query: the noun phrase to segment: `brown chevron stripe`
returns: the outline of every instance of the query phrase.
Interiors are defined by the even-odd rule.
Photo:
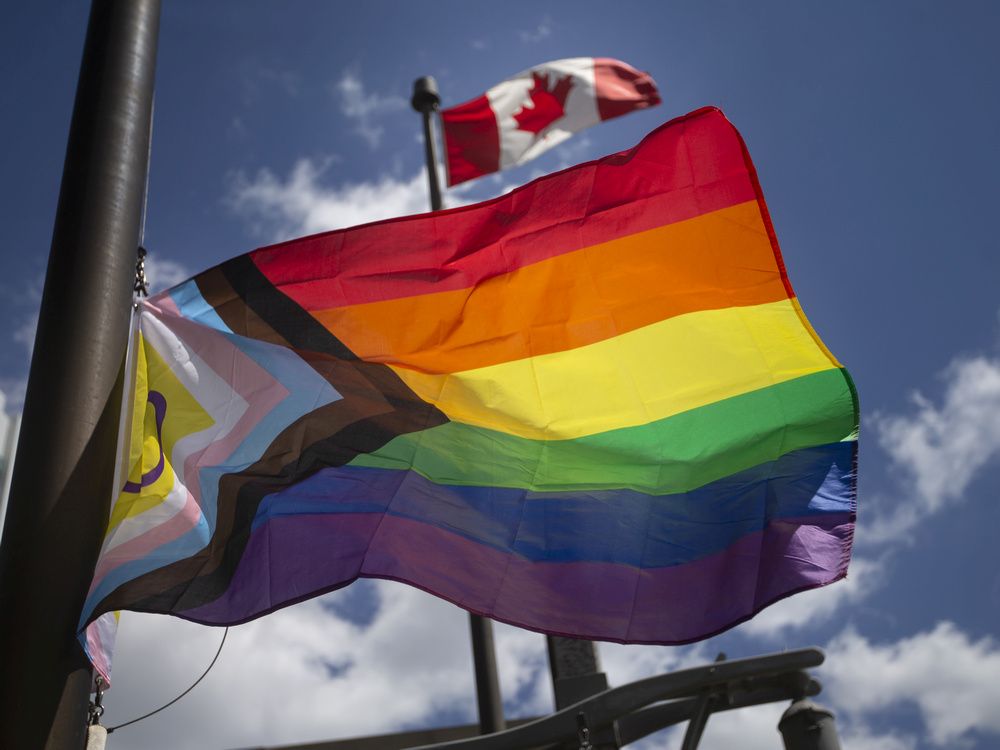
[[[206,547],[194,555],[133,579],[109,594],[94,611],[93,617],[124,607],[140,611],[174,613],[203,605],[219,597],[227,588],[250,537],[251,527],[261,501],[268,495],[299,482],[326,467],[342,466],[358,455],[376,450],[398,435],[443,424],[448,419],[433,406],[418,398],[388,366],[362,361],[307,312],[272,286],[245,255],[205,272],[194,279],[204,297],[234,333],[292,349],[342,395],[342,399],[304,415],[279,434],[257,462],[243,470],[220,478],[215,532]]]

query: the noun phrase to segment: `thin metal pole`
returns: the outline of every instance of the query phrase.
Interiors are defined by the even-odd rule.
[[[477,703],[480,727],[480,733],[485,735],[505,730],[505,723],[502,701],[499,685],[493,634],[492,621],[481,616],[469,613],[469,622],[477,691]]]
[[[432,121],[433,113],[439,110],[440,99],[436,83],[433,77],[427,76],[416,80],[414,84],[414,91],[411,103],[414,109],[421,113],[422,117],[426,162],[429,186],[431,211],[436,211],[442,208],[442,198],[439,179],[438,164]]]
[[[145,183],[160,5],[160,0],[93,0],[72,118],[5,525],[0,552],[0,747],[78,750],[84,747],[91,671],[74,634],[100,547],[112,494],[118,420],[142,199]]]
[[[476,684],[480,734],[487,734],[502,731],[505,727],[501,694],[499,684],[492,624],[489,619],[470,613],[469,620]],[[437,163],[436,147],[433,135],[432,116],[439,109],[440,99],[435,80],[429,76],[416,79],[411,104],[422,115],[426,162],[429,185],[431,211],[442,209],[442,200]]]

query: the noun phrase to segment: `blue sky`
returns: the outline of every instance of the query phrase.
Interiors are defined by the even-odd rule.
[[[858,543],[849,581],[789,599],[723,636],[685,648],[601,647],[612,684],[713,658],[720,649],[734,657],[811,644],[828,649],[822,701],[835,708],[846,748],[990,748],[1000,742],[1000,643],[1000,553],[994,539],[1000,523],[1000,269],[994,204],[1000,164],[999,7],[991,2],[654,2],[362,3],[164,0],[146,239],[154,282],[162,286],[273,240],[426,209],[419,119],[407,105],[414,77],[435,75],[446,106],[463,101],[532,64],[572,56],[615,56],[653,74],[664,104],[593,128],[527,165],[477,182],[446,199],[452,204],[483,199],[543,173],[631,146],[661,122],[706,104],[720,105],[743,134],[755,161],[794,286],[812,323],[857,381],[862,409]],[[159,716],[113,735],[113,748],[218,748],[288,743],[472,720],[471,669],[462,611],[399,585],[366,582],[234,630],[216,669],[191,697]],[[29,360],[87,14],[85,3],[46,1],[8,7],[0,33],[2,225],[0,236],[0,386],[9,413],[18,409]],[[108,713],[112,725],[160,705],[189,684],[210,659],[221,632],[159,617],[125,616]],[[497,630],[502,677],[509,714],[544,712],[551,706],[542,636],[503,627]],[[778,707],[711,719],[703,747],[776,748]]]

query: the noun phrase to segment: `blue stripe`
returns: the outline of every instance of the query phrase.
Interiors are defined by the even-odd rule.
[[[218,330],[236,347],[287,389],[288,395],[259,422],[221,465],[201,468],[199,472],[202,516],[191,530],[174,540],[153,550],[148,556],[125,564],[111,571],[88,598],[84,611],[86,613],[107,594],[124,583],[159,568],[197,553],[207,545],[215,529],[219,481],[224,474],[239,472],[256,462],[267,448],[284,429],[307,413],[342,398],[341,394],[313,368],[290,349],[234,334],[202,297],[195,282],[189,281],[173,289],[169,294],[185,316],[196,322]]]
[[[234,333],[221,318],[216,311],[202,296],[196,283],[193,279],[180,284],[168,292],[170,296],[178,308],[182,316],[201,324],[228,334]]]
[[[326,469],[288,489],[267,497],[259,508],[254,529],[275,517],[304,514],[384,512],[437,526],[498,549],[508,550],[535,561],[604,561],[646,567],[679,565],[720,551],[747,534],[762,530],[772,519],[809,519],[817,524],[841,522],[853,512],[852,479],[856,442],[848,441],[791,452],[777,459],[687,492],[655,496],[633,491],[532,492],[519,489],[435,484],[411,471],[350,466]]]

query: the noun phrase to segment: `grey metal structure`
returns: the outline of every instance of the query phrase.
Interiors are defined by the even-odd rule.
[[[827,709],[805,698],[798,699],[785,711],[778,726],[787,748],[797,750],[841,750],[833,713]]]
[[[786,750],[839,750],[832,713],[806,699],[819,693],[820,685],[804,670],[821,665],[825,657],[820,649],[810,648],[736,660],[720,660],[715,663],[649,678],[616,688],[609,688],[557,710],[549,716],[524,721],[503,732],[474,737],[475,726],[428,730],[283,747],[279,750],[497,750],[551,750],[588,747],[599,750],[624,747],[662,729],[687,721],[689,725],[681,748],[695,750],[711,714],[785,700],[795,701],[780,723]]]
[[[556,709],[561,709],[585,698],[605,691],[608,687],[607,677],[600,669],[598,656],[593,641],[555,636],[547,636],[546,640]]]
[[[136,253],[146,181],[160,0],[93,0],[86,35],[16,457],[0,556],[0,643],[6,644],[0,672],[0,748],[79,750],[83,747],[92,669],[76,639],[76,627],[98,555],[113,491],[116,445]]]

